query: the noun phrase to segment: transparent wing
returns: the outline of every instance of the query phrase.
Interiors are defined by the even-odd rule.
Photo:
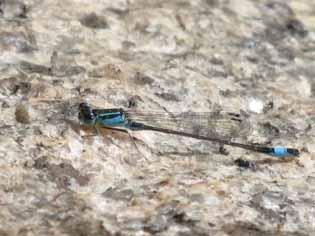
[[[174,113],[152,112],[130,111],[126,112],[127,119],[137,122],[156,127],[164,128],[199,135],[212,137],[216,137],[226,139],[237,137],[245,136],[249,134],[251,129],[249,123],[238,114],[233,113],[213,112],[206,112],[198,113],[194,112]]]

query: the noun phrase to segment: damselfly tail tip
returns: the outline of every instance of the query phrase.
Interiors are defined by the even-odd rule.
[[[301,152],[297,149],[291,148],[287,148],[287,152],[292,156],[299,157],[300,153]]]
[[[271,155],[278,157],[299,157],[300,153],[298,149],[282,147],[281,146],[279,147],[274,147],[272,151]]]

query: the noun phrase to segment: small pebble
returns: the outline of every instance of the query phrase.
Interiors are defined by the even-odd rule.
[[[257,166],[252,162],[239,158],[234,161],[234,162],[239,168],[248,169],[255,171],[257,168]]]
[[[254,98],[251,98],[249,102],[249,110],[256,113],[261,113],[263,111],[264,107],[264,105],[262,101],[258,99]]]
[[[20,105],[17,105],[15,112],[15,117],[17,122],[25,124],[29,124],[31,121],[30,112],[29,114],[30,110],[28,106],[27,108],[27,106],[23,104],[18,104]]]

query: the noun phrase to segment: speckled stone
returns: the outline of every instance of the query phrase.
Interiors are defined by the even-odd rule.
[[[194,0],[153,1],[135,0],[100,1],[96,0],[8,0],[0,2],[0,213],[0,235],[158,235],[162,236],[215,235],[314,235],[315,229],[315,68],[315,2],[308,0],[281,1],[277,0]],[[245,118],[244,125],[231,134],[234,141],[290,146],[301,150],[300,158],[280,160],[264,155],[203,141],[146,131],[126,133],[81,125],[77,119],[78,105],[82,100],[96,107],[148,110],[159,113],[227,111]],[[213,130],[204,129],[207,134],[215,134]]]

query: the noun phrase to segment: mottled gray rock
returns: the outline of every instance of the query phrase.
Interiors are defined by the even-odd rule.
[[[315,51],[314,2],[307,0],[282,1],[278,0],[195,0],[154,1],[134,0],[99,1],[49,0],[0,0],[0,231],[0,235],[156,235],[164,236],[213,235],[314,235],[315,229],[315,108]],[[189,127],[191,131],[213,136],[218,134],[239,142],[290,146],[301,150],[300,158],[278,159],[244,150],[188,138],[146,131],[128,133],[105,129],[95,129],[78,122],[78,104],[83,101],[100,108],[118,108],[151,111],[156,114],[148,123],[161,124],[159,113],[163,112],[174,118],[180,112],[191,118],[191,111],[212,113],[211,129],[203,129],[199,121],[179,124],[169,121],[165,126],[179,130]],[[231,128],[231,122],[218,123],[212,121],[226,111],[237,126]]]

